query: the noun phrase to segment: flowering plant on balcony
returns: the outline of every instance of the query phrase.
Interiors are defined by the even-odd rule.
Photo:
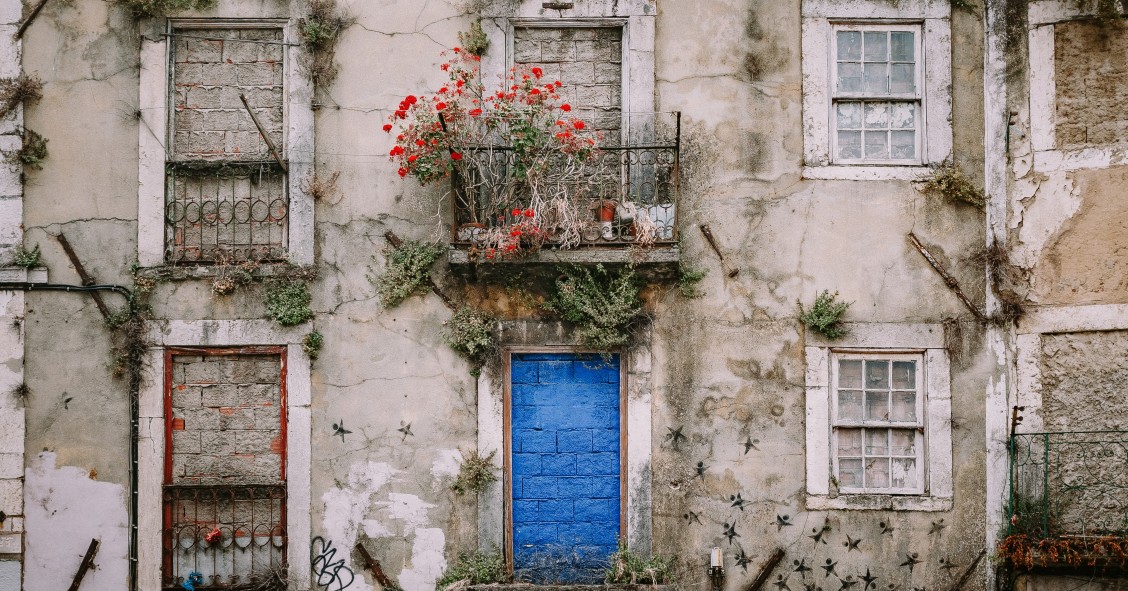
[[[440,66],[448,78],[434,94],[405,96],[382,129],[397,135],[389,156],[401,177],[413,176],[422,186],[453,177],[452,193],[464,218],[454,222],[479,228],[472,235],[477,250],[487,259],[513,257],[539,249],[548,240],[565,247],[578,244],[584,231],[596,223],[597,186],[612,176],[600,173],[597,143],[601,135],[590,130],[586,122],[570,115],[572,108],[561,96],[562,82],[546,78],[541,68],[511,69],[498,89],[489,93],[480,79],[480,58],[454,48],[452,57]]]

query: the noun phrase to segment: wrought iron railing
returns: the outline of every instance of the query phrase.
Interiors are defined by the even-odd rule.
[[[185,583],[191,580],[195,589],[262,590],[285,589],[287,536],[286,529],[286,485],[280,484],[219,486],[197,485],[166,485],[163,490],[164,516],[162,588],[166,590],[182,590]]]
[[[289,200],[287,188],[287,175],[276,162],[172,162],[166,165],[166,196],[165,213],[166,261],[170,263],[223,263],[228,262],[284,260],[287,253]]]
[[[535,164],[529,164],[529,157],[510,146],[485,146],[465,149],[456,174],[452,175],[453,213],[452,244],[470,247],[483,232],[525,221],[521,215],[513,215],[532,204],[550,202],[554,197],[566,196],[569,206],[548,209],[544,229],[547,233],[546,246],[627,246],[638,243],[669,244],[677,241],[677,210],[680,170],[680,113],[626,114],[623,135],[602,139],[598,148],[582,159],[571,154],[537,155]],[[536,176],[527,171],[534,166],[545,172]]]
[[[1128,431],[1088,431],[1018,434],[1012,435],[1010,452],[1011,486],[1008,514],[1010,534],[1024,534],[1035,539],[1069,536],[1128,536]]]

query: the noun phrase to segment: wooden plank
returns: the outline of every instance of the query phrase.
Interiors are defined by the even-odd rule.
[[[765,583],[773,570],[784,557],[784,550],[778,547],[764,564],[751,584],[744,589],[744,591],[758,591]]]
[[[245,94],[240,94],[240,98],[245,108],[275,159],[284,172],[288,172],[288,167],[277,148],[267,133],[265,129],[251,108]]]
[[[907,237],[911,243],[942,278],[947,286],[964,304],[975,316],[979,321],[985,321],[986,317],[982,311],[966,296],[955,279],[919,240],[914,233],[910,232]]]
[[[355,547],[363,560],[367,569],[372,573],[383,589],[390,591],[395,591],[400,589],[399,585],[386,575],[378,561],[374,559],[362,543],[358,542]]]
[[[20,39],[33,21],[34,21],[45,5],[48,0],[40,0],[36,6],[32,9],[27,18],[23,21],[15,34],[15,38]]]
[[[90,543],[83,559],[68,591],[78,591],[81,583],[86,573],[93,565],[93,560],[101,543],[96,539],[92,539]]]
[[[95,279],[85,269],[71,245],[64,235],[60,233],[56,238],[63,248],[66,254],[79,276],[84,286],[89,286],[96,285]],[[104,319],[108,319],[111,314],[107,306],[101,296],[97,291],[91,291],[90,293]]]

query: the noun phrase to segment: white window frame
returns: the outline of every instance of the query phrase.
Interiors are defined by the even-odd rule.
[[[850,494],[923,494],[926,488],[926,474],[924,468],[927,464],[926,422],[927,418],[925,399],[925,372],[923,352],[901,353],[840,351],[834,349],[831,356],[830,416],[832,451],[832,473],[839,483],[839,491]],[[843,360],[872,361],[911,361],[916,364],[914,389],[916,393],[915,410],[916,420],[911,422],[870,421],[863,418],[857,422],[839,419],[839,362]],[[918,433],[915,460],[917,486],[913,488],[877,487],[859,487],[849,488],[841,485],[839,459],[838,428],[863,429],[878,429],[889,431],[895,429],[910,429]],[[859,391],[868,391],[864,386]],[[892,457],[891,453],[882,457]],[[864,435],[862,445],[865,449]]]
[[[832,0],[802,0],[802,63],[803,85],[804,178],[835,180],[913,180],[928,172],[928,166],[948,159],[952,153],[952,93],[950,4],[931,0],[903,0],[895,4],[880,0],[858,0],[845,4]],[[917,159],[911,162],[895,161],[835,162],[832,156],[836,141],[833,118],[835,59],[834,31],[839,27],[852,28],[861,27],[919,27],[918,44],[918,88],[921,104],[918,116]]]
[[[920,165],[923,161],[923,136],[927,126],[924,90],[924,80],[922,30],[920,23],[884,24],[838,22],[832,24],[829,31],[829,70],[831,77],[828,82],[831,96],[829,117],[830,141],[830,161],[836,164],[895,165]],[[863,92],[842,92],[838,90],[839,82],[837,51],[837,33],[846,31],[869,32],[912,32],[914,36],[914,71],[915,91],[911,93],[890,94],[876,94]],[[837,104],[842,102],[911,102],[916,105],[914,135],[914,159],[876,158],[845,159],[838,156]]]
[[[165,213],[166,183],[165,164],[171,154],[170,103],[171,73],[169,35],[177,29],[206,28],[282,28],[286,45],[284,83],[284,142],[280,149],[288,158],[287,189],[289,197],[287,254],[289,262],[307,266],[314,263],[313,200],[305,188],[305,180],[313,171],[314,136],[311,80],[299,65],[303,50],[295,23],[303,16],[301,3],[292,3],[290,19],[244,19],[204,18],[164,19],[148,25],[165,31],[165,35],[155,37],[143,36],[140,54],[139,109],[141,116],[139,131],[138,223],[137,228],[138,262],[143,268],[165,265]]]
[[[847,336],[832,342],[812,333],[807,334],[806,359],[806,509],[811,510],[828,510],[832,509],[946,511],[952,509],[953,477],[950,364],[944,344],[944,330],[941,324],[849,323]],[[923,405],[924,432],[923,437],[921,490],[903,491],[893,489],[841,490],[837,484],[832,416],[836,416],[834,367],[837,359],[843,357],[893,358],[914,355],[920,362],[917,373],[920,384],[917,403]]]

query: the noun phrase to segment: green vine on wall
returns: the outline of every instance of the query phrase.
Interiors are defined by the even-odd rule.
[[[413,295],[425,292],[428,282],[430,269],[444,251],[440,245],[421,241],[406,240],[398,248],[390,246],[384,250],[385,268],[383,273],[368,276],[370,280],[376,288],[381,301],[385,308],[393,308]]]
[[[473,364],[471,375],[478,376],[480,369],[498,349],[497,341],[494,331],[496,319],[487,313],[465,306],[457,311],[446,324],[446,330],[444,336],[446,343],[454,350]]]
[[[310,0],[307,15],[298,21],[298,30],[305,46],[309,52],[307,67],[313,84],[319,88],[325,88],[331,85],[337,77],[339,68],[335,60],[335,47],[343,30],[352,24],[352,20],[339,10],[336,0]]]

